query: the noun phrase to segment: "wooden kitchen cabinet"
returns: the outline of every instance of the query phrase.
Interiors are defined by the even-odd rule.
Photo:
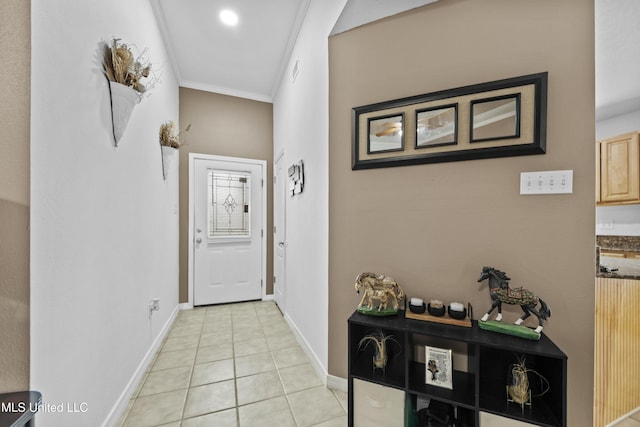
[[[633,132],[599,141],[596,145],[596,157],[597,161],[596,172],[596,203],[603,205],[640,203],[640,142],[639,138],[640,132]]]

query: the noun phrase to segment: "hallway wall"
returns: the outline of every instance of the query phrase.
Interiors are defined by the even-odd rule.
[[[29,236],[30,194],[29,163],[30,143],[29,139],[30,79],[30,2],[22,0],[5,0],[0,3],[0,47],[4,53],[0,68],[0,91],[4,100],[0,105],[0,199],[0,271],[0,365],[0,393],[27,389],[29,385]]]
[[[302,159],[304,163],[305,181],[304,191],[294,197],[286,196],[286,292],[284,304],[288,319],[303,338],[313,353],[316,365],[327,374],[328,370],[328,306],[328,183],[329,179],[328,148],[328,36],[347,0],[318,1],[311,1],[301,30],[274,100],[274,157],[283,155],[286,168]],[[299,72],[296,78],[292,80],[292,70],[297,64]]]
[[[330,38],[329,255],[329,370],[332,375],[347,377],[347,319],[360,302],[353,289],[354,277],[365,270],[389,275],[397,279],[409,297],[472,302],[476,319],[490,306],[486,285],[475,282],[483,265],[494,266],[509,273],[513,286],[528,286],[550,304],[553,313],[544,330],[568,355],[568,426],[592,426],[595,224],[594,189],[595,176],[594,13],[594,3],[580,0],[524,2],[505,0],[445,0]],[[548,99],[547,152],[543,155],[479,160],[368,170],[351,171],[351,109],[358,106],[544,71],[549,71]],[[574,170],[573,194],[564,195],[520,196],[519,189],[520,171]],[[505,320],[519,318],[518,307],[505,311]]]
[[[266,180],[265,184],[267,191],[267,222],[264,226],[266,230],[273,230],[273,200],[270,178],[273,174],[273,105],[268,103],[182,87],[178,90],[180,94],[180,129],[184,130],[191,124],[190,130],[182,133],[185,145],[181,148],[180,171],[180,235],[184,237],[180,239],[180,303],[188,302],[188,255],[189,169],[189,153],[196,153],[263,160],[267,162]],[[266,293],[271,294],[273,290],[273,253],[272,232],[265,231],[267,250],[267,268]]]
[[[130,382],[144,369],[145,357],[152,355],[153,344],[178,307],[178,163],[173,164],[169,178],[163,180],[158,130],[165,120],[178,120],[178,89],[149,0],[115,0],[107,2],[79,2],[75,0],[32,0],[31,224],[31,387],[42,392],[44,405],[64,405],[62,412],[43,410],[38,415],[38,424],[51,427],[96,426],[115,421],[119,409],[128,403]],[[134,54],[143,53],[151,61],[160,81],[134,109],[127,128],[116,149],[113,141],[108,82],[102,72],[100,42],[110,42],[114,36],[133,47]],[[149,305],[152,298],[160,298],[160,310],[150,314]],[[72,405],[85,410],[74,413]]]

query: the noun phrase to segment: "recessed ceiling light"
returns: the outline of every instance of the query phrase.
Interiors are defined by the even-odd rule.
[[[236,12],[233,11],[228,9],[227,9],[220,11],[219,17],[220,19],[225,25],[230,26],[234,26],[238,24],[239,18]]]

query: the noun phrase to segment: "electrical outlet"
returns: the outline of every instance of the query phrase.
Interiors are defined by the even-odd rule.
[[[520,179],[520,195],[549,194],[569,194],[573,192],[573,170],[561,170],[559,171],[522,172]]]
[[[608,222],[606,222],[597,224],[599,229],[604,230],[613,230],[614,228],[614,222],[612,221]]]

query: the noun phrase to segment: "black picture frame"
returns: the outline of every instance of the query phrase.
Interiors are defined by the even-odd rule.
[[[416,135],[415,145],[416,149],[450,145],[457,145],[458,107],[458,103],[453,104],[441,105],[428,108],[418,109],[415,111]],[[431,120],[426,117],[420,118],[421,114],[425,116],[429,113],[435,113],[440,112],[444,115],[450,116],[449,111],[453,117],[448,117],[445,123],[440,122],[436,125],[441,129],[445,128],[442,135],[436,134],[430,136],[436,142],[428,142],[429,136],[423,138],[421,143],[421,123],[424,119]],[[451,137],[447,139],[449,129],[451,129]],[[435,115],[439,117],[441,115]]]
[[[367,119],[367,154],[395,152],[404,150],[404,130],[405,118],[404,113],[372,117]],[[389,141],[384,141],[386,137],[391,137]],[[374,149],[374,144],[382,147]],[[397,143],[397,147],[391,146]],[[386,149],[385,145],[390,145]]]
[[[521,93],[505,95],[474,100],[470,101],[470,116],[469,120],[470,128],[469,132],[471,143],[516,138],[520,137]],[[507,122],[500,128],[490,131],[488,136],[476,136],[476,128],[494,125],[501,122]],[[511,110],[505,101],[513,100],[513,110]],[[495,112],[500,109],[504,109],[492,115],[494,117],[480,118],[486,115],[491,116],[491,112]],[[479,126],[481,120],[492,123]],[[489,135],[492,131],[496,135]],[[512,132],[509,131],[513,128]]]
[[[533,74],[466,86],[352,108],[352,170],[357,170],[447,162],[529,155],[545,154],[546,146],[548,71]],[[494,138],[471,141],[471,121],[470,110],[472,101],[505,96],[514,96],[519,95],[519,113],[518,122],[520,130],[517,137]],[[416,147],[417,111],[432,108],[440,108],[457,103],[457,139],[456,144]],[[403,137],[403,149],[390,152],[369,152],[368,127],[368,118],[400,115],[405,114],[404,126]]]

